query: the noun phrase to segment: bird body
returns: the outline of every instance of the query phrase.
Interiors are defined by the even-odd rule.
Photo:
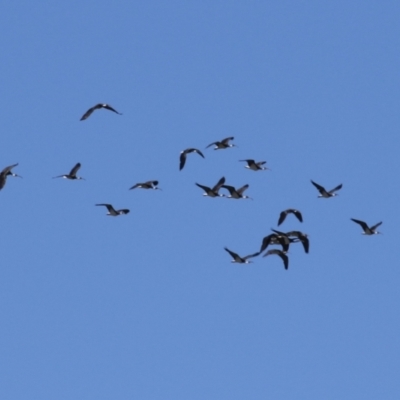
[[[370,235],[381,234],[381,232],[379,232],[375,229],[378,227],[382,224],[382,221],[370,227],[363,221],[351,218],[352,221],[358,224],[362,227],[363,231],[362,235]]]
[[[337,192],[336,194],[335,192],[341,189],[343,185],[341,184],[329,191],[325,191],[327,190],[322,186],[316,183],[311,180],[311,183],[316,187],[320,194],[318,197],[323,198],[328,198],[337,196]]]
[[[213,145],[215,145],[214,150],[230,148],[231,147],[236,147],[236,145],[229,142],[235,138],[233,137],[229,137],[219,141],[217,141],[210,144],[205,148],[207,148]]]
[[[200,150],[193,148],[189,148],[180,152],[180,164],[179,169],[182,170],[186,162],[187,154],[191,153],[193,152],[198,154],[203,158],[205,158],[203,154]]]
[[[223,194],[219,194],[219,190],[225,182],[225,177],[222,177],[217,183],[214,187],[211,188],[197,183],[195,183],[196,185],[204,190],[203,196],[206,196],[214,198],[217,197],[224,197],[224,195]]]
[[[246,164],[245,168],[255,171],[264,170],[270,169],[262,166],[266,164],[266,161],[255,162],[255,160],[251,159],[246,159],[244,160],[238,160],[241,162],[247,162],[247,166]]]
[[[127,214],[131,211],[129,209],[125,209],[115,210],[113,206],[110,204],[106,204],[100,203],[102,204],[96,204],[96,206],[104,206],[106,207],[108,211],[107,215],[112,216],[117,216]]]
[[[62,175],[53,177],[53,179],[56,178],[61,178],[73,180],[85,180],[84,178],[76,176],[77,171],[80,169],[81,165],[82,164],[78,163],[70,170],[69,174]]]
[[[85,120],[90,117],[90,116],[94,111],[103,108],[112,111],[117,114],[122,115],[122,114],[117,111],[109,105],[104,103],[99,103],[97,104],[86,111],[84,115],[82,116],[80,120]]]

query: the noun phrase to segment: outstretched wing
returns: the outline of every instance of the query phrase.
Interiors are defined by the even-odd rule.
[[[341,189],[343,185],[341,184],[339,185],[333,189],[328,192],[329,194],[333,194],[334,192],[339,190]]]
[[[217,192],[218,192],[220,188],[224,185],[225,181],[225,177],[222,177],[212,189],[212,191]]]
[[[71,170],[69,174],[69,175],[74,176],[75,176],[78,170],[79,170],[81,166],[82,165],[78,162]]]
[[[326,192],[325,188],[322,186],[318,184],[311,180],[311,183],[321,192]]]
[[[105,104],[101,104],[101,107],[114,112],[115,113],[119,114],[117,115],[122,115],[122,113],[120,113],[110,106],[111,105]]]
[[[179,169],[182,170],[185,164],[186,160],[187,153],[188,152],[185,151],[181,152],[180,157],[180,164]]]
[[[90,116],[96,109],[101,108],[101,104],[98,104],[88,109],[85,113],[81,118],[80,121],[85,120],[90,117]]]
[[[235,253],[227,248],[225,247],[224,246],[225,251],[226,251],[231,255],[233,259],[240,258],[240,256],[236,253]]]
[[[373,231],[382,224],[382,221],[378,223],[371,227],[372,232]]]
[[[363,221],[351,218],[352,221],[360,225],[364,231],[367,231],[369,228],[367,224]]]
[[[247,184],[242,187],[236,190],[238,194],[239,193],[241,195],[243,195],[244,191],[248,189],[249,185]]]
[[[234,137],[229,137],[227,138],[226,138],[222,140],[221,141],[222,144],[227,145],[229,141],[234,139]]]

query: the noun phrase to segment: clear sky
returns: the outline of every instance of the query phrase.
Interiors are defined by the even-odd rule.
[[[29,2],[25,0],[0,4],[1,84],[0,110],[2,127],[0,169],[19,162],[14,171],[24,178],[9,177],[0,195],[1,256],[0,279],[0,397],[7,400],[88,399],[228,399],[400,399],[400,267],[397,255],[399,218],[400,34],[400,3],[393,1],[137,1]],[[244,256],[259,250],[262,238],[276,228],[280,211],[290,207],[303,212],[303,224],[290,215],[280,229],[306,231],[311,242],[308,256],[299,244],[290,247],[288,271],[277,256],[255,258],[251,265],[232,264],[224,246]],[[212,187],[223,175],[230,186],[251,185],[246,193],[255,200],[205,198],[195,182]],[[364,236],[351,217],[373,224],[382,221],[382,235]],[[311,179],[330,189],[343,182],[337,198],[319,199]],[[124,115],[98,109],[85,121],[78,120],[88,108],[105,101]],[[240,159],[266,160],[271,171],[248,171]],[[185,168],[179,172],[179,152],[188,147],[200,148],[206,159],[189,153]],[[96,203],[111,203],[117,208],[129,208],[131,214],[112,218]],[[206,145],[232,135],[237,148],[215,151]],[[161,190],[128,190],[134,183],[158,179]],[[81,181],[51,178],[68,172],[79,161]]]

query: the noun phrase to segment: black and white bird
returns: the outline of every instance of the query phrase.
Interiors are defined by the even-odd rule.
[[[286,253],[287,252],[288,252],[291,241],[288,236],[280,232],[276,231],[274,231],[274,233],[268,235],[263,238],[259,253],[261,253],[266,250],[269,245],[281,245],[282,247],[282,251]]]
[[[246,164],[245,168],[255,171],[264,170],[268,170],[269,168],[262,166],[264,165],[268,162],[265,161],[255,162],[255,160],[251,159],[247,159],[243,160],[238,160],[241,162],[247,162],[247,166]]]
[[[362,227],[363,231],[362,235],[363,234],[366,235],[370,235],[381,234],[381,232],[377,231],[376,228],[378,228],[382,223],[382,221],[370,227],[363,221],[351,218],[352,221],[358,224]]]
[[[229,143],[230,141],[234,139],[234,137],[230,137],[223,139],[224,140],[214,142],[208,145],[206,148],[210,147],[213,145],[215,145],[214,150],[230,148],[231,147],[236,147],[236,145],[232,143]]]
[[[243,196],[244,191],[248,189],[249,187],[249,185],[247,184],[241,187],[242,188],[236,189],[235,187],[227,185],[222,185],[222,187],[228,190],[230,194],[226,196],[227,198],[240,199],[252,199],[251,197],[244,195]]]
[[[70,170],[69,174],[62,175],[53,177],[53,179],[56,178],[63,178],[73,180],[86,180],[82,177],[80,177],[76,176],[77,171],[80,169],[81,165],[82,164],[78,163]]]
[[[253,262],[248,260],[248,259],[259,255],[259,252],[243,257],[241,257],[236,253],[232,251],[225,247],[224,248],[232,257],[233,258],[231,262],[233,263],[237,263],[244,264],[252,263]]]
[[[158,183],[157,179],[152,181],[148,181],[143,183],[138,183],[133,186],[128,190],[131,190],[137,188],[148,189],[161,190],[161,189],[157,187]]]
[[[203,158],[205,158],[202,152],[199,150],[195,148],[189,148],[180,152],[180,163],[179,168],[181,171],[184,167],[186,162],[187,154],[191,153],[193,152],[198,154]]]
[[[6,182],[8,176],[18,177],[22,178],[22,177],[16,174],[11,171],[14,167],[18,166],[18,163],[10,166],[5,167],[0,173],[0,190],[5,186]]]
[[[300,211],[295,209],[288,209],[281,212],[280,215],[278,222],[278,226],[282,224],[285,220],[287,215],[290,214],[294,214],[299,221],[302,222],[303,222],[302,215]]]
[[[112,111],[117,114],[122,115],[122,114],[117,111],[109,105],[104,103],[99,103],[87,110],[80,120],[85,120],[90,117],[90,116],[94,111],[103,108]]]
[[[278,255],[283,261],[285,269],[287,270],[289,266],[289,259],[287,255],[282,251],[278,249],[270,249],[272,250],[268,250],[263,256],[264,257],[271,255]]]
[[[325,191],[327,190],[322,186],[316,183],[311,180],[311,183],[316,187],[320,194],[318,197],[324,198],[328,198],[337,196],[337,192],[336,194],[335,192],[341,189],[343,185],[341,184],[329,191]]]
[[[217,183],[215,186],[211,188],[197,183],[195,183],[196,185],[204,190],[203,196],[206,196],[214,198],[217,197],[224,197],[224,195],[219,193],[219,191],[222,186],[225,182],[225,177],[222,177]]]
[[[115,210],[113,206],[110,204],[105,204],[101,203],[103,204],[96,204],[96,206],[104,206],[106,207],[108,211],[107,215],[112,216],[116,216],[128,214],[130,211],[129,209],[125,209]]]

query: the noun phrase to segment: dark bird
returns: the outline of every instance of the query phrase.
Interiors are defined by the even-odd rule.
[[[179,169],[182,170],[186,162],[187,154],[194,152],[198,154],[202,157],[204,158],[204,156],[200,150],[193,148],[189,148],[180,152],[180,164]]]
[[[196,185],[204,190],[203,196],[206,196],[214,198],[215,197],[224,197],[224,195],[223,194],[219,194],[219,191],[221,187],[225,182],[225,178],[223,176],[213,188],[212,188],[202,185],[195,183]]]
[[[128,190],[131,190],[137,188],[148,189],[161,190],[161,189],[157,187],[158,183],[158,181],[154,180],[153,181],[149,181],[142,183],[138,183],[133,186]]]
[[[229,137],[219,141],[217,141],[210,144],[205,148],[207,148],[213,145],[215,145],[214,150],[221,149],[225,149],[231,147],[236,147],[236,145],[228,142],[234,139],[234,137]]]
[[[324,198],[328,198],[337,196],[337,194],[335,192],[341,189],[343,185],[341,184],[329,191],[326,191],[326,189],[320,185],[316,183],[311,180],[311,182],[318,190],[320,194],[318,197]]]
[[[285,269],[287,270],[289,265],[289,259],[287,255],[282,251],[278,249],[273,249],[269,250],[262,256],[265,257],[269,255],[278,255],[283,261]]]
[[[105,206],[108,210],[108,211],[107,215],[112,216],[117,216],[127,214],[131,211],[129,209],[125,209],[115,210],[113,206],[110,204],[96,204],[96,206]]]
[[[255,160],[251,159],[247,159],[243,160],[238,160],[241,162],[247,162],[247,166],[246,164],[245,168],[255,171],[263,170],[267,170],[270,168],[264,167],[263,167],[267,162],[265,161],[255,162]]]
[[[247,184],[242,187],[238,189],[235,189],[235,187],[227,185],[222,185],[222,187],[228,190],[230,194],[227,197],[226,195],[227,198],[240,199],[252,199],[251,197],[244,195],[243,196],[244,191],[248,189],[249,185]]]
[[[254,253],[254,254],[243,257],[241,257],[237,254],[225,247],[224,248],[232,257],[233,258],[231,262],[233,263],[237,263],[246,264],[253,262],[248,260],[248,259],[256,256],[260,254],[258,253]]]
[[[0,173],[0,190],[5,186],[6,182],[8,176],[18,177],[22,178],[22,177],[16,174],[11,171],[14,167],[18,166],[18,163],[4,168]]]
[[[379,232],[375,229],[378,227],[382,224],[382,221],[370,227],[363,221],[351,218],[352,221],[358,224],[362,227],[363,231],[363,233],[361,234],[368,235],[381,234],[381,232]]]
[[[305,253],[309,254],[309,242],[308,235],[302,232],[298,231],[289,231],[291,232],[287,232],[286,234],[292,242],[296,241],[297,240],[292,240],[293,236],[295,238],[302,243]]]
[[[80,169],[81,165],[82,164],[78,163],[70,170],[69,174],[62,175],[54,177],[52,178],[62,178],[74,180],[85,180],[84,178],[76,176],[77,171]]]
[[[301,222],[303,222],[302,216],[301,212],[295,209],[288,209],[281,212],[280,215],[278,222],[278,226],[282,224],[285,220],[287,215],[291,213],[295,215],[297,219]]]
[[[112,111],[117,114],[122,115],[122,114],[117,111],[109,105],[108,104],[100,103],[99,103],[86,111],[84,115],[82,116],[80,120],[85,120],[90,117],[90,116],[94,111],[103,108]]]
[[[275,233],[268,235],[267,236],[263,238],[259,253],[260,253],[267,249],[267,248],[270,244],[273,245],[281,245],[282,247],[282,251],[286,253],[289,249],[289,246],[291,242],[287,235],[280,233]]]

